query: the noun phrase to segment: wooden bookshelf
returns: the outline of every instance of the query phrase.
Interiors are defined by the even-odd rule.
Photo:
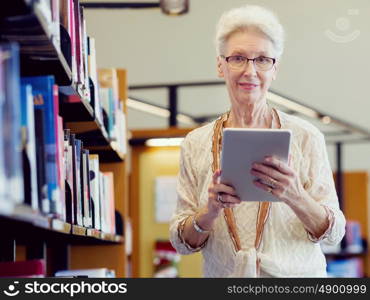
[[[100,232],[100,238],[106,242],[115,243],[108,247],[99,245],[94,245],[87,247],[77,245],[71,248],[71,269],[90,268],[97,268],[102,267],[104,261],[104,266],[116,270],[116,277],[125,277],[128,260],[125,247],[124,232],[121,234],[118,233],[114,236]],[[124,229],[129,215],[129,198],[128,169],[127,162],[124,155],[114,151],[108,151],[112,145],[108,146],[97,145],[88,147],[91,151],[95,151],[101,155],[103,162],[100,167],[101,171],[109,171],[114,173],[114,177],[115,183],[114,187],[115,199],[115,209],[122,216]],[[128,109],[125,104],[127,97],[127,80],[125,70],[118,69],[117,72],[119,83],[119,99],[124,102],[123,109],[126,114]],[[85,124],[78,130],[83,130],[88,129],[91,124]],[[78,125],[73,123],[73,126]]]
[[[74,235],[85,236],[86,234],[86,228],[85,228],[81,226],[76,225],[72,225],[72,232]]]
[[[57,84],[67,86],[72,84],[72,75],[71,68],[67,61],[69,58],[65,56],[68,54],[62,52],[61,48],[56,43],[47,25],[47,21],[37,7],[33,9],[25,0],[13,0],[11,5],[2,5],[0,16],[2,18],[15,15],[29,15],[26,21],[14,23],[3,23],[1,26],[1,35],[3,39],[10,41],[20,42],[22,70],[21,70],[22,76],[32,76],[48,74],[54,74]],[[27,42],[21,43],[19,37],[12,34],[10,30],[23,28],[21,27],[23,26],[28,29],[32,28],[32,34],[36,34],[40,37],[43,37],[43,41],[50,41],[42,46],[48,50],[48,52],[38,56],[37,49],[30,50],[27,46]],[[68,35],[63,37],[63,39],[69,39]],[[49,59],[41,59],[42,56]]]
[[[362,236],[368,246],[370,239],[369,223],[370,211],[370,204],[369,200],[370,195],[369,184],[369,173],[362,171],[353,172],[345,172],[343,175],[344,188],[343,211],[347,220],[356,220],[361,224]],[[370,277],[370,253],[368,249],[365,249],[365,251],[357,256],[362,258],[364,262],[364,269],[365,277]],[[353,257],[353,254],[346,253],[346,256],[341,257]]]
[[[120,235],[114,235],[102,232],[92,228],[87,228],[76,225],[72,225],[66,222],[60,220],[47,217],[40,215],[36,217],[35,215],[24,215],[25,216],[13,215],[0,215],[0,228],[8,229],[4,231],[3,236],[16,237],[22,242],[23,237],[42,234],[43,235],[47,235],[50,239],[59,238],[61,233],[66,242],[74,244],[103,244],[106,242],[120,244],[124,242],[124,237]]]
[[[131,134],[130,144],[132,147],[132,172],[130,176],[130,215],[132,219],[133,235],[133,251],[131,256],[133,277],[153,277],[153,254],[154,244],[157,239],[169,239],[169,231],[168,224],[156,223],[153,214],[155,210],[154,194],[152,185],[154,181],[155,176],[160,176],[177,175],[179,164],[178,160],[180,152],[179,147],[147,147],[144,141],[153,138],[183,137],[194,128],[171,128],[165,129],[132,130]],[[180,275],[187,277],[194,277],[194,273],[188,272],[185,266],[195,266],[200,265],[200,253],[190,256],[182,256],[180,264]]]
[[[59,87],[59,114],[63,118],[64,128],[70,129],[83,142],[84,148],[90,150],[90,154],[99,154],[100,163],[100,170],[104,172],[113,172],[114,176],[115,209],[122,220],[122,229],[118,226],[117,234],[109,234],[96,229],[79,226],[58,219],[43,215],[26,205],[17,206],[11,214],[0,214],[0,228],[3,229],[0,239],[0,260],[13,260],[39,258],[44,258],[47,262],[48,276],[53,276],[54,271],[62,269],[92,268],[101,267],[114,269],[117,277],[125,277],[126,263],[124,228],[128,215],[128,181],[126,156],[118,151],[116,143],[110,140],[107,130],[97,119],[92,105],[89,100],[84,85],[73,82],[70,62],[71,58],[64,48],[57,45],[53,35],[49,32],[47,22],[41,13],[29,5],[23,0],[16,0],[9,4],[0,4],[0,37],[5,41],[20,42],[20,64],[22,76],[54,75],[56,83]],[[4,22],[7,16],[28,15],[28,22],[32,23],[33,29],[41,39],[46,41],[47,53],[43,54],[50,59],[43,59],[35,54],[39,52],[30,53],[27,45],[22,43],[17,36],[10,37],[9,31],[11,28],[10,23]],[[119,82],[119,99],[123,104],[123,110],[127,114],[126,102],[127,96],[127,82],[125,70],[117,70]],[[65,103],[62,95],[76,95],[80,101],[73,103]],[[71,43],[69,36],[64,36],[65,32],[61,29],[61,41]],[[45,246],[49,251],[42,250]]]

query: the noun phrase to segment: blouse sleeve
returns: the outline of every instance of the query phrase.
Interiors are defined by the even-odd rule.
[[[177,180],[177,205],[176,210],[170,221],[170,241],[179,254],[189,254],[201,250],[205,245],[207,241],[199,247],[193,248],[188,244],[187,244],[182,235],[185,223],[188,218],[196,213],[198,206],[198,199],[196,195],[197,187],[197,177],[193,166],[191,163],[191,158],[195,156],[192,152],[191,145],[188,137],[186,137],[181,145],[180,164],[180,168]]]
[[[313,242],[317,242],[323,240],[329,244],[334,245],[338,244],[342,239],[345,233],[345,218],[340,208],[333,178],[333,176],[329,161],[324,137],[322,133],[318,131],[317,135],[313,136],[310,145],[306,145],[305,149],[307,149],[304,157],[304,161],[308,162],[308,180],[304,183],[304,187],[311,196],[324,207],[328,218],[328,228],[321,237],[315,237],[308,231],[308,238]]]

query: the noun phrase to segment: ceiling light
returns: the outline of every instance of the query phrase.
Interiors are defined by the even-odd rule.
[[[187,0],[160,0],[160,6],[163,13],[170,15],[179,15],[187,13],[189,9],[189,1]]]
[[[331,122],[331,118],[328,116],[323,116],[321,119],[322,123],[326,124],[330,124]]]
[[[180,146],[184,138],[156,138],[152,139],[148,139],[145,143],[146,146],[155,147],[175,146]]]

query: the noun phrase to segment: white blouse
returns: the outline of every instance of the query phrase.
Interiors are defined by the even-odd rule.
[[[208,239],[201,250],[204,258],[204,277],[235,277],[254,276],[245,271],[252,262],[246,260],[259,258],[260,262],[260,276],[269,277],[326,277],[326,260],[319,243],[308,234],[302,223],[288,205],[282,202],[272,202],[264,230],[260,247],[256,250],[254,246],[256,234],[256,224],[259,202],[244,202],[233,209],[243,251],[235,252],[225,219],[222,213],[217,218]],[[299,175],[304,187],[313,199],[328,209],[333,217],[332,227],[319,239],[323,239],[330,244],[338,244],[344,236],[345,230],[345,219],[339,205],[325,144],[324,136],[318,129],[308,122],[292,115],[277,111],[282,129],[292,129],[291,156],[291,164]],[[188,133],[181,146],[180,171],[178,177],[177,191],[178,197],[177,208],[170,222],[170,238],[173,246],[181,254],[190,254],[195,251],[184,243],[179,235],[179,226],[190,216],[194,215],[199,209],[207,204],[208,198],[208,188],[212,178],[212,142],[213,130],[215,121]]]

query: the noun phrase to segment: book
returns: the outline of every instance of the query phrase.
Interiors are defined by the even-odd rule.
[[[81,42],[82,62],[82,76],[83,84],[85,92],[85,95],[88,101],[92,100],[91,99],[90,92],[90,86],[88,72],[88,53],[87,38],[86,25],[86,21],[84,17],[84,8],[80,6],[80,14],[81,24],[80,22],[81,30]]]
[[[60,49],[61,40],[60,39],[60,2],[63,2],[59,0],[47,0],[52,2],[50,3],[51,7],[51,20],[50,29],[51,33],[52,41],[56,49]]]
[[[68,0],[70,3],[70,16],[71,28],[70,26],[71,34],[70,33],[71,41],[71,50],[72,70],[73,82],[77,83],[78,81],[77,55],[76,38],[76,25],[75,14],[75,10],[77,6],[76,2],[73,0]]]
[[[327,262],[327,269],[328,277],[336,277],[355,278],[362,277],[364,276],[363,265],[363,260],[360,258],[350,258],[346,259],[338,259]]]
[[[103,190],[103,197],[101,197],[102,202],[100,203],[102,212],[102,231],[106,233],[115,234],[116,232],[115,218],[114,187],[114,176],[113,172],[101,172],[103,180],[102,184]]]
[[[65,173],[65,189],[66,217],[66,221],[71,224],[75,224],[74,213],[74,188],[73,165],[73,160],[72,147],[70,141],[70,129],[64,129],[64,153],[65,161],[64,159],[65,169],[64,167]]]
[[[104,69],[98,69],[98,75],[99,85],[102,91],[101,104],[103,108],[107,114],[108,118],[108,125],[107,129],[110,139],[115,140],[117,139],[117,133],[116,122],[115,117],[116,119],[115,113],[119,108],[119,89],[117,73],[114,68],[106,68]],[[108,89],[108,92],[103,90]]]
[[[95,39],[91,37],[88,37],[87,45],[88,47],[88,75],[91,80],[93,87],[92,85],[92,90],[90,94],[92,99],[91,100],[94,110],[96,118],[100,124],[103,124],[103,120],[102,111],[99,95],[99,85],[97,72],[96,55],[95,43]]]
[[[172,246],[170,242],[171,241],[159,240],[155,242],[154,272],[154,278],[173,278],[178,277],[178,263],[180,260],[180,256]]]
[[[0,89],[2,90],[0,98],[0,134],[1,138],[0,151],[1,156],[0,159],[2,167],[0,167],[2,183],[0,191],[0,210],[4,213],[11,213],[14,205],[24,203],[22,157],[22,134],[20,112],[20,85],[19,48],[17,44],[13,43],[0,43]]]
[[[92,213],[93,211],[93,227],[99,230],[101,229],[101,223],[100,218],[101,220],[100,201],[100,195],[99,172],[99,156],[95,154],[89,154],[89,177],[91,189],[91,199],[93,208]]]
[[[74,203],[73,208],[74,206],[74,219],[76,225],[83,226],[82,198],[81,191],[81,156],[82,142],[75,138],[75,134],[71,134],[70,138],[71,138],[72,151],[73,163],[73,176],[74,188],[73,193]]]
[[[44,259],[35,259],[33,260],[20,261],[8,262],[0,262],[0,277],[46,277],[46,264]]]
[[[44,137],[45,165],[47,189],[48,198],[50,202],[50,212],[57,217],[61,217],[61,207],[59,204],[60,189],[58,180],[57,157],[57,139],[56,135],[57,129],[56,115],[58,103],[58,98],[55,94],[55,85],[53,76],[37,76],[33,77],[22,77],[22,83],[32,85],[32,90],[34,98],[34,102],[35,108],[43,110],[44,124]]]
[[[38,188],[39,209],[45,214],[50,213],[50,202],[48,196],[48,190],[46,176],[45,163],[46,165],[45,156],[45,142],[44,123],[45,125],[44,116],[44,112],[40,108],[34,107],[35,119],[35,127],[36,149],[37,176]]]
[[[67,214],[66,209],[66,195],[65,186],[66,178],[65,163],[64,138],[63,122],[63,118],[58,115],[57,116],[57,163],[58,175],[59,189],[60,187],[59,199],[61,215],[61,220],[66,221],[67,217],[66,214]]]
[[[76,65],[77,79],[77,83],[81,85],[85,84],[84,83],[83,70],[83,61],[82,40],[82,30],[81,25],[82,27],[81,13],[80,11],[81,9],[79,0],[74,0],[74,8],[73,12],[74,16],[74,26],[75,38],[76,60],[77,64]]]
[[[346,231],[344,239],[345,248],[346,252],[353,253],[361,253],[364,249],[361,232],[361,224],[357,221],[351,220],[347,220],[346,223]]]
[[[89,169],[89,150],[83,149],[82,148],[81,157],[81,189],[83,197],[83,223],[85,227],[92,227],[92,206],[90,194],[90,190]]]
[[[112,110],[113,106],[112,103],[112,91],[110,88],[106,88],[100,87],[99,90],[99,98],[101,102],[102,114],[103,124],[109,135],[110,136],[112,135],[113,125]]]
[[[39,210],[39,200],[37,176],[36,146],[35,127],[35,121],[33,100],[32,89],[32,85],[21,85],[21,123],[23,131],[23,165],[24,187],[24,195],[25,203],[29,204],[34,210]]]
[[[0,139],[0,213],[10,214],[13,208],[13,204],[7,196],[6,186],[7,180],[5,169],[5,154],[4,156],[5,150],[5,146],[2,139]],[[3,51],[0,50],[0,126],[1,124],[0,131],[0,135],[3,136],[4,120],[3,112],[5,105],[5,75],[3,72]]]
[[[63,146],[63,140],[64,136],[63,131],[63,120],[59,114],[59,93],[58,86],[54,84],[53,87],[53,95],[54,107],[53,105],[54,113],[53,112],[55,128],[54,126],[55,140],[56,165],[57,175],[57,179],[56,204],[57,217],[62,220],[65,220],[65,191],[64,178],[62,181],[62,173],[64,172],[63,168],[64,168],[62,161],[63,161],[63,153],[64,155]]]

